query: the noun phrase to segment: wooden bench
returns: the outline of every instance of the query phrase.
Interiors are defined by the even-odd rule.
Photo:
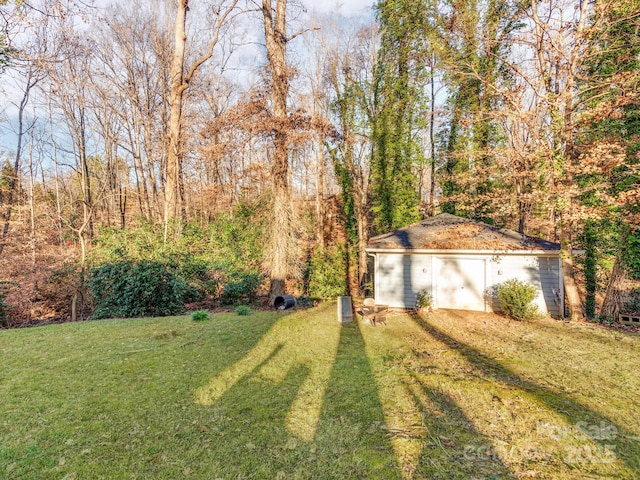
[[[374,327],[378,323],[386,324],[386,316],[388,309],[388,305],[377,305],[373,302],[369,301],[370,299],[365,299],[364,305],[361,308],[361,314],[364,320],[368,320]]]

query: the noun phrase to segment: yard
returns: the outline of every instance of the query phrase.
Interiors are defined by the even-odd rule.
[[[388,316],[387,325],[337,324],[334,302],[307,311],[254,313],[248,317],[220,313],[207,322],[194,322],[188,317],[87,322],[0,332],[0,479],[290,479],[379,478],[472,479],[525,478],[576,479],[631,479],[640,477],[640,337],[635,334],[549,320],[517,322],[484,313],[445,311],[419,316],[402,314]]]

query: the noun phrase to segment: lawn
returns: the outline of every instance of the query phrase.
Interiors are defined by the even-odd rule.
[[[0,332],[0,479],[279,479],[396,478],[455,479],[547,478],[556,479],[640,479],[640,336],[595,327],[548,320],[517,322],[487,314],[444,311],[420,316],[399,314],[388,317],[387,325],[337,324],[334,302],[308,311],[256,312],[249,316],[222,313],[205,322],[194,322],[188,317],[87,322]]]

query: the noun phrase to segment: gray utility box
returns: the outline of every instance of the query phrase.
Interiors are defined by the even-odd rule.
[[[337,299],[337,309],[338,321],[343,324],[348,323],[353,321],[353,308],[351,298],[350,296],[338,296]]]

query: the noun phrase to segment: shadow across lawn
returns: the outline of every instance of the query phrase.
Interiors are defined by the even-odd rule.
[[[349,478],[401,478],[394,452],[384,425],[384,416],[359,329],[355,324],[341,326],[332,314],[309,318],[302,315],[283,318],[259,340],[250,352],[195,391],[196,403],[202,408],[206,442],[196,455],[200,461],[192,468],[197,478],[299,478],[320,479]]]
[[[340,338],[334,365],[325,395],[319,426],[314,442],[318,448],[318,468],[310,478],[375,478],[388,479],[401,478],[398,462],[385,423],[384,413],[365,348],[364,341],[357,323],[355,322],[341,326]],[[333,466],[341,464],[340,470],[335,470]]]
[[[446,480],[480,478],[515,478],[512,471],[502,461],[491,441],[475,428],[470,420],[452,397],[443,392],[425,386],[414,375],[412,385],[419,385],[412,395],[415,403],[420,406],[423,412],[423,422],[426,432],[423,450],[415,467],[416,478],[442,479]]]
[[[0,479],[7,472],[9,478],[31,479],[72,477],[83,478],[184,478],[184,472],[194,461],[189,458],[204,434],[205,423],[192,403],[192,390],[201,378],[216,374],[243,357],[284,316],[256,314],[252,318],[251,329],[242,326],[235,315],[220,315],[215,321],[196,323],[182,317],[162,319],[114,320],[55,325],[34,329],[2,332],[2,348],[7,355],[3,367],[8,376],[0,379],[0,424],[6,425],[0,436]]]
[[[600,438],[596,434],[588,439],[598,448],[585,452],[581,450],[565,452],[565,463],[586,474],[595,464],[618,460],[623,463],[631,477],[619,477],[623,478],[640,478],[640,458],[637,454],[639,449],[635,435],[623,426],[615,423],[605,416],[576,401],[565,394],[537,384],[520,376],[479,350],[452,337],[415,313],[412,318],[427,334],[463,356],[466,361],[481,372],[485,378],[496,381],[525,393],[550,410],[563,417],[573,427],[580,425],[593,426],[612,426],[613,435]],[[604,458],[610,453],[614,457]],[[600,459],[596,454],[604,454]]]
[[[361,321],[360,326],[365,342],[368,360],[376,382],[376,392],[385,414],[385,427],[395,453],[403,478],[426,479],[480,479],[513,478],[513,472],[498,455],[486,455],[493,447],[492,440],[475,427],[472,420],[440,383],[443,379],[439,370],[423,354],[428,355],[432,345],[425,344],[425,337],[411,321],[410,317],[404,316],[389,319],[389,327],[373,327]],[[469,451],[469,446],[483,446],[483,450]],[[426,375],[431,381],[423,381],[422,375]]]

